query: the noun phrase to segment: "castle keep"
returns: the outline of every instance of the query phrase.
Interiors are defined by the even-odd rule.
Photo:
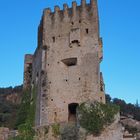
[[[76,107],[81,103],[88,101],[97,101],[105,103],[104,84],[102,74],[100,71],[100,64],[102,60],[103,56],[102,51],[102,40],[99,33],[99,22],[97,4],[97,0],[91,0],[89,4],[86,3],[86,0],[81,0],[81,5],[78,7],[76,2],[72,2],[72,8],[69,8],[67,4],[64,4],[63,11],[56,5],[53,13],[49,8],[44,10],[43,14],[38,30],[38,45],[34,54],[32,55],[28,54],[25,56],[24,73],[24,88],[36,87],[37,91],[36,114],[36,126],[40,126],[52,124],[58,122],[64,122],[75,121],[76,115]]]

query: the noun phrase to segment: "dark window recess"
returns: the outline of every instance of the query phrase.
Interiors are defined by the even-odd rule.
[[[86,30],[87,35],[89,32],[88,27]]]
[[[46,45],[42,46],[42,48],[43,50],[47,50],[48,46],[47,48],[47,45]]]
[[[57,119],[57,112],[54,112],[54,120],[56,123]]]
[[[42,87],[45,87],[46,85],[46,80],[44,78],[42,82]]]
[[[33,80],[32,82],[33,86],[35,83]]]
[[[77,43],[78,45],[79,41],[77,40],[73,40],[72,43]]]
[[[43,94],[42,97],[46,97],[46,94]]]
[[[45,71],[43,70],[41,70],[41,75],[44,75],[45,73]]]
[[[39,73],[37,71],[36,77],[38,78],[39,77]]]
[[[76,110],[78,106],[78,103],[72,103],[68,105],[69,117],[68,115],[69,118],[67,119],[71,122],[75,122],[76,120]]]
[[[53,41],[54,43],[55,41],[55,37],[52,37]]]
[[[72,66],[77,65],[77,58],[69,58],[61,60],[66,66]]]

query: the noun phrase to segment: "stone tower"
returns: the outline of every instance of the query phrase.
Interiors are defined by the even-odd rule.
[[[34,54],[35,55],[26,55],[25,63],[24,82],[24,88],[28,88],[34,85],[37,89],[36,116],[36,126],[48,125],[57,122],[67,122],[75,120],[76,111],[76,107],[81,103],[88,101],[97,101],[105,103],[104,84],[102,74],[100,71],[100,63],[103,57],[102,50],[102,41],[100,37],[99,30],[99,22],[97,4],[97,0],[92,0],[87,5],[86,0],[81,0],[81,5],[78,7],[76,2],[72,2],[72,8],[69,8],[67,4],[64,4],[63,11],[56,5],[53,13],[49,8],[44,10],[43,14],[38,30],[38,46]]]

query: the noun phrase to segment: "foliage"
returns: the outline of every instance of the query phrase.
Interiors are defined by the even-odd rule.
[[[15,126],[15,119],[11,121],[11,118],[16,118],[17,116],[17,111],[19,107],[19,105],[14,104],[8,101],[3,98],[0,98],[0,128],[2,126],[10,128],[14,128]]]
[[[32,96],[30,98],[30,104],[29,111],[26,122],[31,124],[33,127],[35,123],[35,117],[36,103],[36,98],[37,94],[36,93],[37,89],[35,88],[33,88],[31,94],[32,92]]]
[[[16,125],[18,129],[19,133],[19,136],[18,136],[12,139],[15,140],[33,140],[33,138],[35,134],[33,127],[35,122],[35,111],[36,105],[35,107],[36,103],[36,90],[34,87],[32,91],[28,90],[24,91],[21,105],[18,113],[18,117]]]
[[[16,86],[13,88],[14,87],[1,88],[0,89],[0,93],[1,97],[3,95],[11,94],[15,92],[16,92],[20,93],[22,90],[22,85],[18,86]]]
[[[52,131],[55,137],[56,136],[60,135],[60,125],[58,124],[53,124],[52,127]]]
[[[108,125],[114,121],[115,114],[116,115],[119,111],[119,107],[115,105],[111,104],[105,104],[94,102],[96,103],[85,103],[81,104],[78,108],[78,112],[79,116],[78,118],[81,126],[86,129],[89,133],[93,133],[95,135],[99,135],[106,125]]]
[[[24,139],[26,140],[30,139],[28,140],[32,140],[34,136],[35,132],[34,129],[33,129],[31,124],[26,123],[21,125],[18,127],[19,132],[19,136]]]
[[[44,127],[45,131],[45,134],[48,134],[49,130],[49,127],[47,126]]]
[[[106,103],[111,103],[111,96],[108,94],[106,94],[105,97]]]
[[[15,93],[19,93],[20,95],[22,92],[22,84],[21,86],[17,86],[13,88],[11,87],[4,88],[0,88],[0,127],[2,126],[7,127],[11,129],[14,129],[15,127],[16,120],[17,116],[18,108],[19,110],[19,105],[9,100],[7,100],[7,96],[11,95]],[[11,118],[14,118],[12,121]]]
[[[136,105],[129,103],[127,103],[123,100],[117,98],[111,99],[110,94],[109,96],[107,93],[106,98],[108,102],[108,103],[112,103],[117,105],[120,106],[120,111],[121,115],[127,116],[130,115],[134,117],[134,119],[138,120],[139,122],[140,120],[140,108],[138,104],[138,102]]]
[[[30,107],[30,101],[31,95],[29,90],[27,90],[23,92],[23,95],[20,107],[18,113],[18,117],[16,123],[16,127],[18,127],[20,125],[25,123],[26,122]]]

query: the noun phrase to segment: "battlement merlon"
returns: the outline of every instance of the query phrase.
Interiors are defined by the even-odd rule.
[[[31,54],[26,54],[25,57],[24,64],[31,64],[33,60],[33,55]]]
[[[64,4],[63,6],[63,10],[60,10],[59,6],[55,6],[54,8],[54,12],[52,12],[50,8],[48,8],[44,9],[43,14],[39,27],[38,32],[40,39],[40,44],[43,45],[47,45],[43,43],[47,37],[46,37],[49,32],[49,35],[47,36],[50,36],[50,31],[53,35],[53,31],[59,30],[63,29],[63,32],[66,24],[69,24],[69,26],[78,27],[79,27],[79,24],[83,24],[86,22],[91,25],[91,29],[94,25],[94,28],[96,28],[96,31],[99,37],[99,21],[97,5],[97,0],[90,0],[90,3],[86,3],[86,0],[81,0],[81,4],[79,7],[75,1],[73,3],[72,1],[72,6],[70,9],[67,4]]]

